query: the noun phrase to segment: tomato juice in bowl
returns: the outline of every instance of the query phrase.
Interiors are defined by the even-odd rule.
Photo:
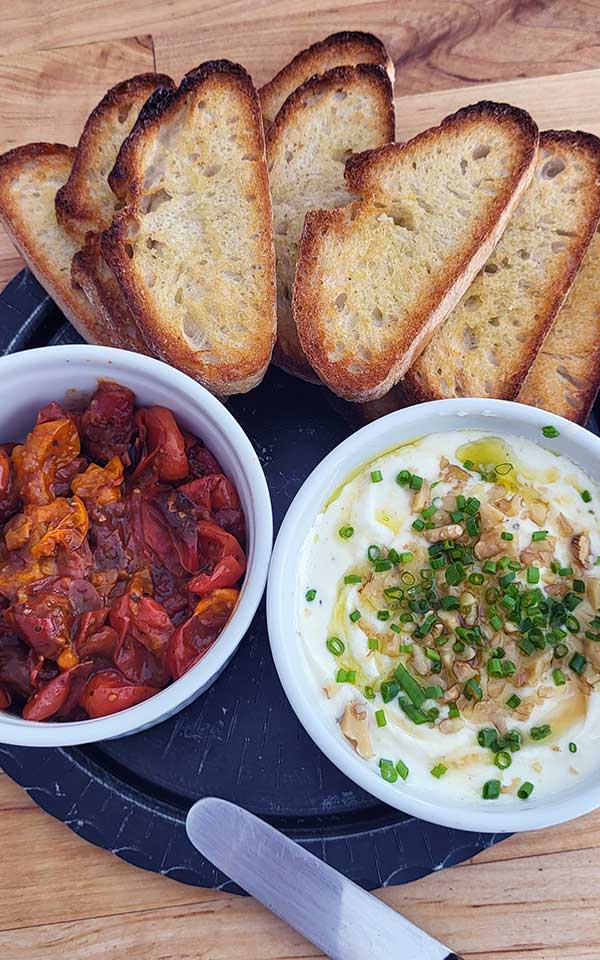
[[[0,442],[27,441],[24,446],[6,447],[22,501],[5,522],[2,548],[4,671],[0,641],[0,692],[14,703],[0,715],[0,741],[30,745],[58,745],[95,741],[143,729],[180,709],[213,681],[235,651],[258,605],[264,587],[272,537],[270,500],[264,476],[249,440],[222,404],[192,380],[157,360],[107,348],[72,345],[35,350],[2,359]],[[15,658],[6,663],[9,645],[19,644],[19,661],[28,652],[27,681],[15,676]],[[45,442],[54,474],[38,470],[36,459]],[[128,436],[119,437],[119,417],[127,406]],[[22,580],[11,593],[11,575]],[[40,409],[42,423],[31,432]]]

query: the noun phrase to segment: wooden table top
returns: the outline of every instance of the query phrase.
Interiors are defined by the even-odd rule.
[[[397,95],[418,95],[472,85],[593,70],[596,84],[600,62],[600,0],[480,0],[474,4],[458,0],[277,0],[126,0],[4,0],[0,5],[0,151],[35,139],[76,143],[84,118],[110,85],[135,73],[155,69],[180,77],[190,66],[215,57],[238,59],[261,84],[299,49],[337,29],[362,29],[377,33],[386,42],[397,66]],[[137,869],[88,844],[37,808],[25,793],[0,772],[0,807],[2,823],[0,882],[0,956],[5,960],[93,960],[116,957],[128,960],[287,960],[320,956],[317,950],[251,899],[197,889]],[[600,960],[600,812],[560,827],[513,837],[461,865],[379,894],[386,902],[468,958],[492,960]],[[20,259],[5,237],[0,234],[0,289],[22,266]],[[598,134],[597,97],[587,102],[591,127]],[[427,111],[422,97],[413,97],[414,109]],[[454,110],[455,93],[441,97]],[[540,98],[539,110],[557,106]],[[577,97],[586,107],[584,82]]]

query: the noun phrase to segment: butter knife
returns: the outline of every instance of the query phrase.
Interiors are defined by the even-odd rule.
[[[237,805],[221,799],[208,797],[200,800],[190,809],[186,823],[188,836],[193,845],[223,873],[308,939],[333,960],[388,960],[395,956],[407,960],[461,960],[456,954],[386,905],[275,829]]]

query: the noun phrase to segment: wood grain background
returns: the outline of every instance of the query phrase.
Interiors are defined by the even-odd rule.
[[[543,126],[580,126],[600,134],[600,2],[596,0],[485,0],[469,3],[458,0],[349,0],[339,3],[323,0],[189,0],[0,0],[0,152],[27,141],[48,139],[75,144],[84,119],[108,87],[134,73],[155,68],[177,78],[202,60],[223,56],[241,61],[260,85],[302,47],[337,29],[367,29],[383,38],[396,62],[397,82],[399,136],[408,137],[474,97],[508,98],[530,109]],[[320,956],[317,950],[251,900],[193,888],[134,868],[77,838],[64,825],[43,814],[17,786],[0,772],[0,960],[180,960],[288,960]],[[512,838],[464,864],[414,883],[380,892],[382,899],[472,960],[600,960],[600,812],[558,828]],[[0,234],[0,289],[22,266],[7,239]],[[557,73],[557,79],[530,82]],[[474,92],[463,88],[484,84]]]

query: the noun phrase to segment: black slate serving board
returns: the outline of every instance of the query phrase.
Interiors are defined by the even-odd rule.
[[[298,722],[285,697],[270,655],[263,602],[235,658],[214,685],[190,707],[156,727],[130,737],[88,746],[41,750],[0,745],[0,765],[40,806],[84,838],[141,867],[193,885],[242,892],[189,846],[183,825],[188,807],[201,796],[214,795],[235,801],[264,818],[362,886],[370,889],[407,882],[468,858],[504,837],[451,830],[415,819],[390,808],[355,786],[320,753]],[[252,440],[265,471],[272,497],[276,530],[303,480],[326,454],[352,431],[347,422],[329,406],[324,391],[271,368],[262,386],[245,396],[234,398],[228,406]],[[22,271],[0,295],[0,354],[42,345],[81,342],[29,271]]]

